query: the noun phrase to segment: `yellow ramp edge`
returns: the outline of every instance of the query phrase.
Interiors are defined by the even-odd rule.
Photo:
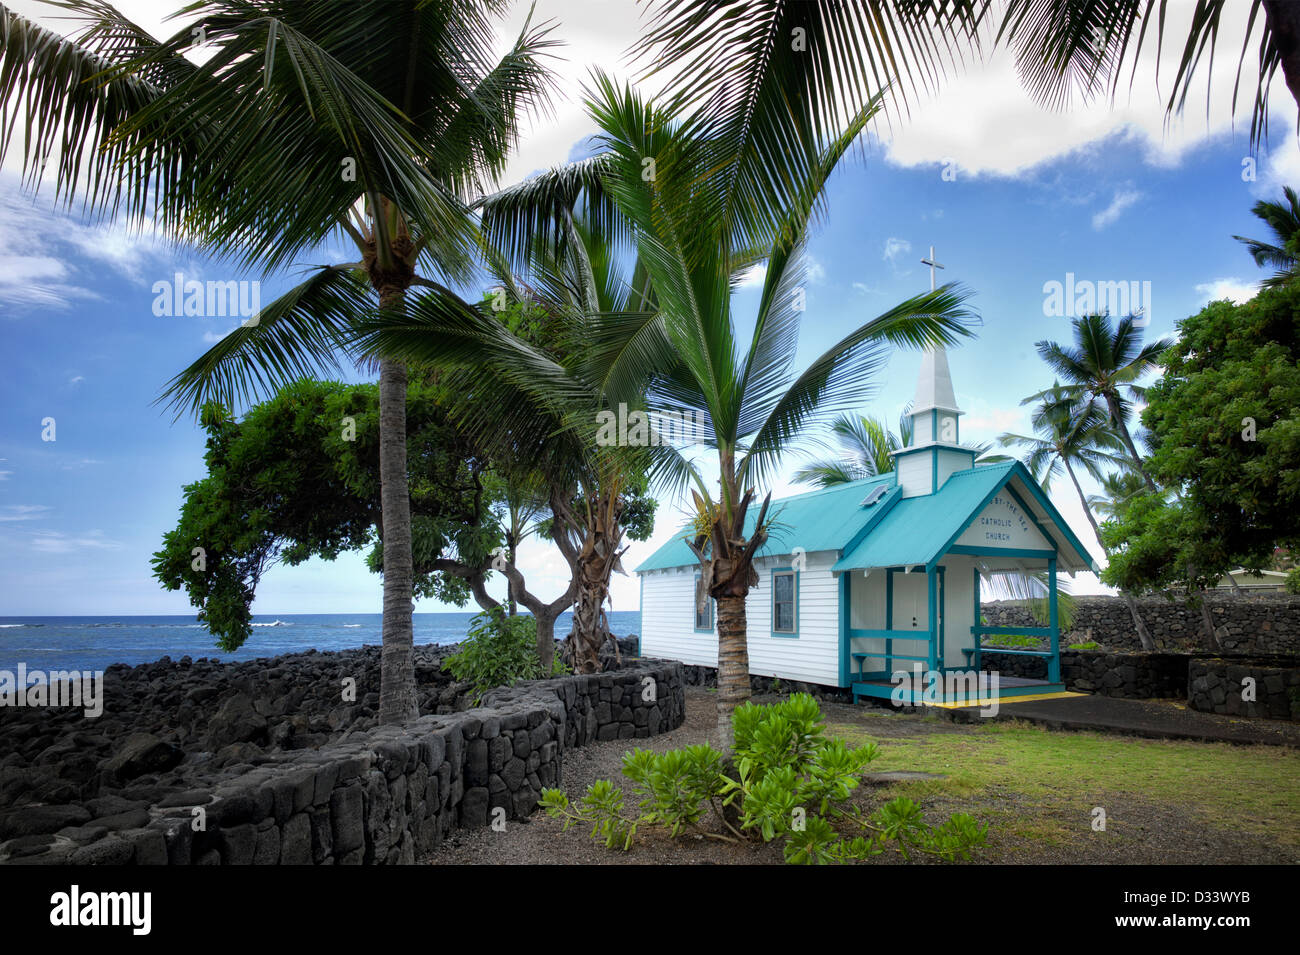
[[[1084,693],[1064,691],[1060,692],[1028,695],[1017,695],[1000,697],[996,699],[982,699],[975,701],[944,703],[923,703],[922,705],[948,709],[975,707],[987,707],[995,704],[1000,705],[1010,705],[1015,703],[1078,697],[1089,695]]]

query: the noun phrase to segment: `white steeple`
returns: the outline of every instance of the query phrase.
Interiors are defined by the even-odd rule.
[[[958,415],[963,413],[956,402],[946,351],[942,348],[925,351],[922,358],[916,391],[913,398],[911,414],[914,415],[936,409]]]
[[[923,352],[916,389],[909,414],[913,424],[911,438],[906,447],[895,454],[895,473],[897,482],[903,487],[903,497],[910,497],[935,493],[953,472],[973,467],[974,453],[959,444],[959,417],[964,413],[957,405],[946,351],[941,346]],[[932,245],[929,257],[921,262],[930,267],[932,292],[935,287],[935,269],[945,267],[936,261]]]

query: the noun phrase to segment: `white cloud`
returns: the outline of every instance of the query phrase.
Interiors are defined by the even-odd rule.
[[[57,531],[42,531],[33,536],[32,547],[38,552],[52,554],[65,554],[87,549],[102,550],[114,550],[120,548],[122,544],[104,537],[102,531],[94,530],[80,536],[71,536]]]
[[[914,104],[906,121],[875,130],[891,162],[905,166],[936,165],[951,157],[958,165],[958,180],[971,175],[1016,177],[1041,164],[1078,152],[1094,152],[1096,144],[1117,139],[1140,144],[1150,165],[1174,167],[1188,151],[1215,137],[1235,136],[1246,156],[1260,22],[1256,23],[1249,54],[1242,67],[1243,84],[1234,117],[1232,99],[1238,59],[1252,9],[1250,4],[1228,4],[1222,14],[1211,82],[1207,88],[1207,56],[1189,89],[1183,113],[1166,121],[1165,105],[1195,4],[1170,4],[1160,68],[1160,83],[1156,84],[1157,46],[1150,31],[1130,87],[1127,67],[1114,105],[1105,94],[1089,102],[1075,101],[1065,110],[1050,110],[1036,104],[1021,85],[1014,56],[1006,49],[954,72],[938,92]],[[1269,92],[1273,128],[1284,132],[1279,140],[1295,139],[1284,131],[1295,126],[1296,108],[1279,71]],[[1237,178],[1239,170],[1227,170],[1224,175]]]
[[[50,510],[50,506],[38,505],[7,505],[0,508],[0,522],[15,522],[41,519],[44,514]]]
[[[85,380],[84,376],[80,375],[76,375],[69,379],[68,385],[75,386],[79,384]]]
[[[1116,191],[1109,205],[1092,216],[1092,226],[1094,230],[1100,230],[1115,222],[1123,212],[1142,198],[1142,193],[1136,190],[1129,189]]]
[[[748,288],[761,287],[766,279],[767,267],[766,262],[756,264],[743,271],[737,281],[737,288]]]
[[[879,289],[868,286],[865,282],[853,281],[851,287],[861,295],[873,294],[879,294]]]
[[[142,283],[144,266],[158,261],[166,254],[163,246],[148,236],[134,235],[122,225],[92,225],[68,214],[43,192],[36,200],[23,191],[18,177],[6,174],[0,178],[0,249],[26,249],[33,234],[43,238],[42,255],[0,255],[0,312],[42,309],[65,309],[78,302],[102,298],[88,286],[103,280],[103,265],[132,282]]]
[[[821,284],[825,279],[827,274],[824,266],[810,254],[807,258],[805,273],[806,280],[813,284]]]
[[[1237,304],[1241,304],[1253,298],[1259,290],[1257,283],[1234,278],[1220,278],[1209,282],[1196,285],[1195,290],[1202,298],[1203,302],[1217,301],[1227,299]]]
[[[884,245],[883,259],[896,265],[897,257],[911,252],[912,247],[910,241],[901,238],[893,237],[888,237]]]
[[[218,342],[225,338],[233,328],[225,331],[205,331],[202,336],[202,341],[210,344]]]

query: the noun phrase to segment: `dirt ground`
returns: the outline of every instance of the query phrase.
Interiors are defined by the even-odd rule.
[[[939,823],[950,813],[967,812],[989,826],[988,844],[976,853],[973,863],[1036,864],[1294,864],[1300,862],[1300,850],[1293,839],[1278,840],[1188,800],[1143,791],[1142,783],[1106,792],[1107,831],[1093,830],[1091,792],[1078,793],[1063,781],[1058,794],[1050,779],[1021,787],[1014,783],[901,783],[861,786],[854,798],[867,810],[902,794],[922,804],[929,822]],[[563,832],[561,822],[539,811],[527,820],[510,821],[503,832],[486,829],[453,832],[446,842],[423,860],[427,864],[682,864],[783,864],[780,842],[737,845],[690,834],[673,840],[657,828],[642,827],[630,851],[610,850],[589,837],[589,829],[578,824]],[[984,728],[951,723],[932,716],[895,714],[877,708],[826,703],[822,710],[830,731],[852,736],[854,745],[872,738],[886,755],[892,744],[924,747],[963,743]],[[591,782],[605,777],[623,786],[626,810],[634,812],[637,800],[620,768],[629,741],[609,741],[569,751],[564,755],[563,786],[572,801],[579,798]],[[679,729],[635,744],[660,752],[707,740],[715,724],[715,695],[704,688],[687,688],[687,719]],[[1043,733],[1045,745],[1070,735],[1024,726],[1023,734]],[[1236,747],[1237,752],[1256,750],[1262,762],[1275,756],[1276,747]],[[1293,825],[1300,816],[1300,805],[1292,806],[1289,794],[1282,815]],[[889,851],[868,864],[902,863],[900,856]],[[1193,747],[1216,745],[1185,742],[1163,744],[1148,741],[1143,745]],[[993,738],[986,758],[1003,763]],[[1140,744],[1114,737],[1116,748]],[[883,769],[934,768],[891,764]],[[1105,749],[1110,740],[1102,736],[1097,744]]]

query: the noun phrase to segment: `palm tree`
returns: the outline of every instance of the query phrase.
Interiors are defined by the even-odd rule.
[[[1169,0],[926,0],[890,3],[856,0],[833,3],[803,3],[786,0],[675,0],[665,3],[642,43],[642,53],[657,55],[656,69],[670,72],[679,89],[699,90],[700,98],[715,99],[719,112],[749,101],[759,117],[765,104],[753,76],[771,76],[774,85],[815,103],[842,91],[850,98],[887,88],[899,114],[908,112],[912,98],[935,89],[950,69],[962,69],[968,55],[978,56],[1004,44],[1013,49],[1022,82],[1037,101],[1054,108],[1068,107],[1077,92],[1086,100],[1108,90],[1113,100],[1126,71],[1131,80],[1146,43],[1179,48],[1179,62],[1166,104],[1167,115],[1180,114],[1193,81],[1209,74],[1227,0],[1188,0],[1192,21],[1187,36],[1174,35],[1167,23]],[[1300,6],[1289,0],[1251,0],[1245,35],[1231,40],[1241,51],[1231,110],[1235,111],[1246,54],[1255,39],[1260,55],[1255,83],[1251,130],[1252,149],[1267,137],[1268,111],[1267,91],[1280,65],[1292,97],[1300,105]]]
[[[1054,386],[1057,402],[1101,402],[1107,411],[1109,424],[1118,434],[1129,454],[1131,464],[1152,492],[1157,487],[1144,466],[1128,427],[1132,400],[1141,400],[1146,391],[1136,382],[1157,367],[1159,356],[1173,344],[1167,338],[1144,346],[1132,315],[1121,318],[1116,325],[1108,315],[1092,315],[1072,320],[1074,343],[1071,347],[1043,340],[1036,343],[1038,353],[1054,372],[1068,383],[1066,387]],[[1088,422],[1092,417],[1086,413],[1075,417],[1078,422]]]
[[[830,432],[838,438],[839,452],[835,457],[823,457],[799,469],[794,476],[795,482],[810,483],[823,488],[892,472],[895,468],[894,453],[911,444],[913,424],[908,403],[900,416],[898,433],[891,432],[883,421],[869,416],[840,415],[831,423]],[[991,463],[1008,459],[1005,455],[989,455],[990,444],[974,446],[977,463]]]
[[[1086,503],[1092,511],[1109,519],[1121,519],[1126,510],[1127,504],[1132,497],[1145,489],[1141,477],[1131,470],[1126,469],[1109,472],[1101,480],[1101,486],[1104,493],[1097,495],[1089,495]]]
[[[1,8],[0,102],[6,109],[0,155],[13,145],[10,108],[25,107],[29,117],[21,145],[26,183],[35,188],[52,162],[58,196],[81,195],[99,214],[153,222],[160,231],[248,267],[273,272],[338,235],[355,243],[359,261],[324,267],[221,341],[171,382],[163,397],[195,411],[211,399],[224,405],[270,393],[290,380],[339,369],[350,328],[371,310],[398,308],[409,288],[464,275],[474,246],[465,204],[501,170],[515,137],[519,112],[546,102],[548,74],[540,61],[550,43],[544,31],[527,26],[503,58],[493,55],[494,24],[504,5],[488,0],[400,0],[375,5],[335,0],[210,0],[183,9],[188,24],[161,42],[98,0],[64,2],[85,24],[76,40],[65,40]],[[381,721],[399,722],[417,715],[412,654],[412,554],[405,434],[406,366],[386,358],[379,361],[384,598]],[[209,55],[199,64],[185,57],[197,40]]]
[[[767,538],[769,495],[752,515],[757,488],[771,481],[783,456],[809,425],[866,397],[889,344],[925,347],[951,343],[967,331],[963,294],[951,285],[914,297],[852,331],[796,375],[793,365],[802,310],[803,244],[809,222],[828,177],[879,104],[877,99],[817,154],[810,178],[794,191],[781,222],[766,222],[757,211],[771,202],[757,197],[770,183],[734,159],[733,146],[724,146],[733,118],[724,115],[719,129],[706,114],[677,115],[673,103],[663,110],[601,76],[588,104],[601,130],[598,138],[609,158],[603,188],[628,224],[659,309],[651,316],[606,315],[612,336],[625,347],[597,350],[592,361],[611,401],[643,393],[649,406],[684,411],[703,424],[701,441],[717,455],[718,491],[715,495],[698,462],[671,447],[656,449],[657,473],[679,488],[690,486],[697,514],[694,532],[688,543],[702,565],[698,601],[717,600],[719,740],[730,746],[732,711],[749,697],[745,600],[759,578],[752,562]],[[737,338],[730,300],[739,276],[755,261],[753,236],[765,235],[771,244],[758,256],[767,266],[752,338],[747,345]]]
[[[834,457],[822,457],[799,469],[793,477],[796,482],[813,484],[823,488],[892,472],[894,468],[893,453],[910,443],[911,420],[906,411],[900,416],[899,433],[890,431],[884,421],[865,415],[840,415],[830,424],[830,431],[838,439],[839,453]]]
[[[1104,481],[1106,468],[1117,466],[1127,471],[1132,467],[1122,440],[1110,426],[1107,412],[1099,403],[1092,401],[1078,402],[1075,390],[1056,381],[1052,388],[1026,399],[1022,404],[1039,401],[1031,415],[1032,435],[1004,433],[997,439],[1003,447],[1015,446],[1022,449],[1026,466],[1045,491],[1049,491],[1052,480],[1063,471],[1068,475],[1104,555],[1110,556],[1101,538],[1100,529],[1082,489],[1075,470],[1079,468],[1098,481]],[[1142,619],[1132,596],[1126,593],[1124,597],[1134,621],[1135,628],[1144,649],[1153,650],[1155,645]]]
[[[1237,236],[1232,237],[1246,245],[1258,267],[1270,266],[1278,270],[1275,274],[1261,282],[1262,287],[1269,288],[1281,286],[1293,279],[1300,270],[1300,199],[1290,186],[1284,188],[1286,203],[1260,200],[1252,207],[1252,212],[1269,226],[1273,233],[1273,241],[1269,242]]]
[[[1075,91],[1088,98],[1108,88],[1114,99],[1127,66],[1131,88],[1137,64],[1146,43],[1155,42],[1159,49],[1172,45],[1182,51],[1166,105],[1168,116],[1181,112],[1192,84],[1204,64],[1207,86],[1223,14],[1229,0],[1196,0],[1191,6],[1191,27],[1186,37],[1172,35],[1166,21],[1169,0],[1006,0],[994,39],[1014,48],[1021,78],[1036,100],[1053,107],[1068,107]],[[1235,112],[1246,54],[1257,36],[1260,54],[1255,84],[1251,131],[1252,149],[1267,137],[1268,112],[1267,91],[1279,65],[1293,98],[1300,104],[1300,7],[1288,0],[1251,0],[1245,35],[1231,41],[1241,49],[1231,109]],[[962,20],[981,20],[995,8],[992,0],[975,0]]]
[[[526,282],[513,272],[497,249],[486,249],[488,262],[501,283],[499,305],[472,310],[436,291],[415,297],[405,313],[385,315],[365,326],[374,351],[438,364],[467,401],[459,419],[491,456],[527,461],[538,485],[546,489],[552,535],[573,572],[563,606],[575,605],[570,651],[580,673],[599,670],[599,650],[610,635],[605,609],[612,573],[622,571],[624,509],[644,481],[648,449],[603,441],[598,434],[602,414],[615,417],[598,382],[587,375],[590,351],[601,347],[603,315],[643,316],[652,301],[636,266],[625,277],[607,235],[591,226],[582,209],[564,210],[563,246],[548,245],[542,237],[532,246]],[[550,633],[539,627],[539,647],[549,665]],[[513,560],[500,569],[512,579],[511,594],[515,590]],[[497,197],[490,197],[483,205],[492,210]]]

